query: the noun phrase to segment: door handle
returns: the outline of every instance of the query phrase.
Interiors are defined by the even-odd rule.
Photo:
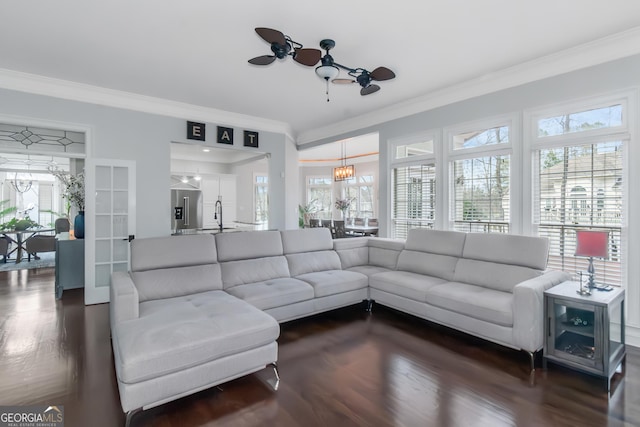
[[[130,242],[135,239],[135,235],[129,235],[128,238],[121,239],[124,241],[126,241]]]

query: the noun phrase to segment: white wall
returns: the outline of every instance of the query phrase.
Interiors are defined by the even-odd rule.
[[[186,119],[162,116],[27,93],[0,89],[0,116],[11,119],[15,122],[43,121],[55,123],[64,129],[69,127],[87,129],[89,133],[87,157],[132,160],[136,162],[136,208],[137,238],[168,235],[171,229],[168,190],[170,186],[170,141],[184,141],[186,133]],[[260,151],[271,153],[273,168],[270,172],[271,212],[271,227],[281,229],[285,228],[285,178],[287,173],[295,173],[291,179],[297,179],[297,171],[285,168],[285,135],[272,132],[260,132]],[[215,145],[215,126],[225,123],[208,123],[207,144]],[[235,148],[242,149],[242,129],[238,128],[234,130]]]

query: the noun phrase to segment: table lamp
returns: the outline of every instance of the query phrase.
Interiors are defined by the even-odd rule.
[[[595,271],[593,263],[593,257],[607,258],[608,254],[608,245],[609,231],[603,231],[581,230],[576,232],[576,247],[575,256],[582,256],[589,257],[589,268],[588,266],[589,279],[588,284],[589,288],[595,288]]]

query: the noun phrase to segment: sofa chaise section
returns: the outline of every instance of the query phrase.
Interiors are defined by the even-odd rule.
[[[134,240],[131,244],[131,273],[115,272],[112,277],[110,310],[113,348],[116,373],[122,407],[127,414],[127,423],[135,412],[153,407],[262,369],[277,361],[277,339],[279,335],[279,325],[272,317],[248,303],[231,295],[224,291],[214,237],[209,234]]]

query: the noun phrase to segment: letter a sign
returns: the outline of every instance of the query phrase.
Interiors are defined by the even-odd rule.
[[[217,141],[218,143],[227,144],[233,145],[233,128],[224,127],[218,126],[217,129],[217,134],[218,136]]]

